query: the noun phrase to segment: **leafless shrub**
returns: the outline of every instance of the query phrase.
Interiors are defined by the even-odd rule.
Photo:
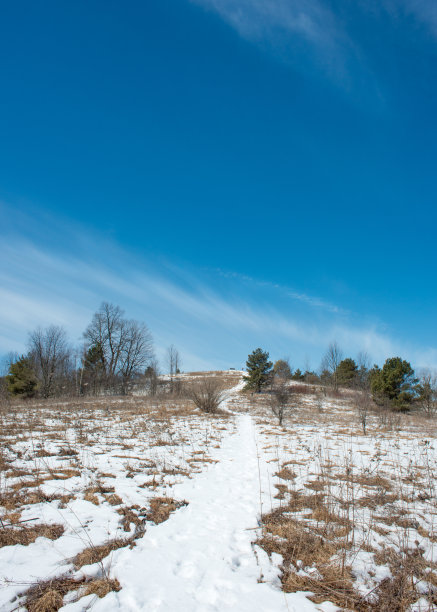
[[[371,406],[371,401],[370,397],[368,393],[363,392],[357,395],[355,399],[355,406],[360,424],[361,424],[364,436],[366,432],[368,418]]]
[[[201,411],[212,414],[217,413],[224,398],[224,389],[222,384],[218,381],[211,378],[204,378],[190,385],[187,389],[188,396]]]
[[[271,391],[269,399],[269,405],[271,410],[274,415],[278,420],[280,426],[282,426],[284,417],[289,410],[291,409],[290,404],[291,391],[289,387],[281,381],[280,381],[274,385]]]
[[[400,412],[393,411],[392,407],[387,400],[380,406],[378,406],[377,415],[380,426],[388,430],[394,430],[400,427],[402,417]]]

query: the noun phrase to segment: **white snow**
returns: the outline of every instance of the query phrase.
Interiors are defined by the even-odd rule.
[[[84,412],[82,425],[70,424],[62,447],[70,443],[79,451],[77,467],[80,473],[64,480],[47,479],[39,488],[46,493],[75,494],[75,498],[63,506],[56,500],[25,506],[20,519],[38,518],[39,522],[64,524],[65,532],[57,541],[40,538],[26,546],[17,545],[0,547],[0,611],[24,610],[22,595],[32,583],[68,573],[77,577],[107,575],[120,581],[121,589],[100,599],[93,594],[74,600],[74,594],[66,595],[63,610],[70,612],[98,611],[197,612],[306,612],[339,610],[331,603],[315,604],[303,593],[283,593],[280,581],[281,556],[273,554],[271,558],[255,542],[261,534],[260,516],[279,505],[277,485],[289,487],[289,492],[308,492],[307,486],[328,469],[333,498],[344,493],[345,481],[338,477],[347,466],[358,477],[355,489],[360,498],[376,491],[365,484],[359,485],[359,478],[382,475],[395,485],[401,484],[405,499],[411,499],[411,506],[390,504],[405,516],[416,510],[415,520],[434,534],[430,513],[435,495],[424,498],[416,486],[419,471],[433,488],[433,474],[437,465],[434,439],[390,432],[374,437],[350,433],[349,425],[331,421],[321,413],[306,420],[300,416],[281,429],[267,413],[246,412],[248,403],[256,403],[256,398],[239,398],[240,383],[226,394],[225,409],[236,411],[231,417],[208,421],[203,415],[181,414],[171,410],[155,419],[133,409],[131,418],[123,418],[122,402],[116,398],[97,415],[100,427],[93,433],[95,415]],[[167,495],[187,503],[159,525],[147,521],[145,534],[135,541],[135,546],[119,548],[99,563],[74,570],[71,558],[88,546],[97,546],[111,538],[132,536],[134,529],[124,533],[120,526],[120,516],[102,492],[96,491],[100,505],[84,500],[84,491],[98,480],[108,487],[113,486],[125,506],[146,507],[152,497]],[[4,452],[10,458],[18,450],[13,466],[24,471],[57,473],[63,469],[75,469],[74,457],[59,454],[60,441],[45,435],[42,427],[40,437],[11,439]],[[378,549],[384,542],[400,550],[398,527],[383,523],[387,536],[368,529],[383,508],[374,511],[365,505],[356,507],[354,538]],[[361,549],[350,554],[356,589],[364,595],[390,573],[388,566],[374,564],[374,553]],[[437,546],[429,538],[419,537],[428,559],[436,558]],[[276,472],[289,463],[296,474],[294,481],[284,481]],[[20,477],[1,478],[2,490],[20,482]],[[410,543],[420,536],[415,529],[401,531]],[[90,426],[82,443],[79,435],[87,418]],[[35,452],[42,444],[52,455],[40,457]],[[51,416],[47,423],[56,432],[57,417]],[[317,568],[300,567],[301,576]],[[411,609],[420,610],[420,601]]]
[[[95,603],[94,610],[128,610],[206,612],[233,610],[252,612],[269,610],[305,612],[319,609],[302,594],[285,594],[280,590],[278,572],[258,547],[255,556],[253,544],[260,514],[258,468],[254,426],[250,415],[242,415],[238,417],[238,431],[224,443],[217,456],[218,462],[200,474],[192,481],[186,481],[173,488],[174,497],[189,501],[189,505],[179,510],[166,522],[150,529],[133,550],[123,549],[115,552],[111,561],[111,573],[124,587],[119,591]],[[258,583],[263,571],[266,582]],[[78,609],[66,605],[65,610]],[[262,558],[262,567],[256,560]]]

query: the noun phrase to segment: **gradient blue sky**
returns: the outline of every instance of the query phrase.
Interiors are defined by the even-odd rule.
[[[102,300],[113,301],[151,327],[159,357],[171,342],[181,350],[185,369],[242,366],[249,351],[261,345],[275,358],[288,355],[294,366],[317,368],[328,343],[335,338],[350,356],[365,349],[376,362],[398,353],[418,366],[437,366],[436,269],[437,185],[437,4],[432,0],[186,0],[35,2],[17,0],[3,5],[0,26],[0,353],[24,350],[28,330],[54,322],[65,325],[74,344]]]

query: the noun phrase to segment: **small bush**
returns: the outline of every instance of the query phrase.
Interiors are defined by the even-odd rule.
[[[217,413],[220,405],[224,398],[224,389],[222,384],[218,381],[210,378],[206,378],[191,385],[188,390],[188,396],[200,410],[206,413]]]

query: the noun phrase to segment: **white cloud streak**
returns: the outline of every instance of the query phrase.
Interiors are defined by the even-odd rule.
[[[437,3],[433,0],[382,0],[381,5],[393,18],[398,18],[402,16],[412,17],[419,22],[425,25],[436,38],[437,36]]]
[[[132,261],[132,257],[115,246],[94,237],[87,242],[93,246],[93,252],[83,250],[72,256],[70,251],[42,247],[37,240],[29,241],[10,237],[0,243],[0,354],[12,350],[24,351],[28,331],[39,325],[58,324],[65,326],[74,343],[79,343],[83,331],[102,300],[112,301],[125,308],[127,316],[146,321],[154,334],[159,354],[171,343],[176,344],[185,357],[184,367],[188,369],[241,366],[248,352],[259,345],[269,349],[275,358],[293,352],[293,358],[302,363],[305,355],[310,354],[315,368],[329,341],[336,339],[347,353],[353,355],[362,350],[367,350],[375,360],[381,361],[390,355],[402,354],[422,365],[437,366],[437,351],[431,348],[413,349],[395,342],[375,326],[360,327],[352,324],[340,308],[322,300],[278,285],[230,273],[230,285],[219,291],[213,288],[217,274],[202,282],[196,275],[179,272],[175,266],[152,267],[148,261]],[[290,294],[291,300],[300,303],[299,312],[276,302],[277,291]],[[255,291],[236,294],[233,279],[244,278],[254,285]],[[271,296],[270,304],[258,301],[256,291],[257,284]],[[69,231],[65,228],[60,230],[66,237]],[[74,241],[73,235],[65,242]]]
[[[227,272],[220,269],[216,271],[223,277],[237,279],[259,287],[278,291],[295,301],[302,302],[310,306],[331,312],[337,314],[347,314],[347,311],[334,304],[315,296],[311,296],[280,284],[262,280],[256,279],[252,277],[235,272]]]
[[[348,81],[347,68],[348,55],[353,51],[353,45],[331,10],[319,0],[192,0],[192,2],[216,13],[245,39],[252,42],[266,44],[275,54],[287,62],[291,62],[299,69],[307,70],[308,65],[299,50],[306,49],[312,57],[309,62],[315,62],[325,73],[339,81]]]

